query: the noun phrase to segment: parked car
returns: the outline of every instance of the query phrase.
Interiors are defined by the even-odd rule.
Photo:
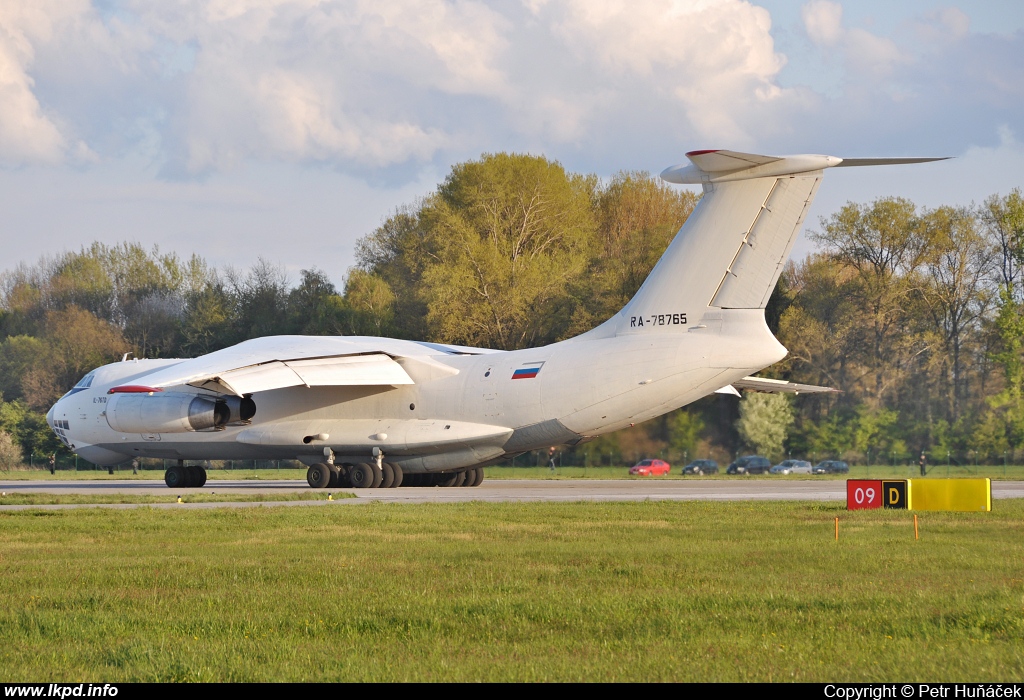
[[[653,475],[667,475],[670,470],[670,466],[667,462],[657,459],[646,459],[640,461],[629,470],[629,475],[655,476]]]
[[[812,466],[810,462],[803,460],[788,459],[772,467],[769,471],[772,474],[780,474],[784,475],[793,474],[812,474]]]
[[[762,474],[768,472],[771,467],[771,463],[766,457],[754,455],[747,455],[739,458],[728,466],[726,474]]]
[[[691,462],[684,467],[683,472],[684,475],[693,475],[714,474],[718,473],[719,469],[717,462],[709,459],[699,459]]]
[[[822,474],[839,473],[844,474],[849,473],[849,466],[845,461],[835,460],[824,460],[812,468],[812,474]]]

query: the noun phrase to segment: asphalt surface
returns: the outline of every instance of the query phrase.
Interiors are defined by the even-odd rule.
[[[0,510],[57,509],[89,507],[128,508],[146,507],[193,508],[356,505],[373,502],[409,503],[467,502],[543,502],[671,500],[742,501],[786,500],[845,501],[845,480],[772,480],[739,478],[734,481],[726,480],[489,480],[475,488],[444,488],[402,487],[395,489],[335,489],[334,493],[345,491],[357,497],[331,501],[291,501],[176,503],[177,494],[186,497],[197,492],[230,495],[279,494],[310,491],[304,480],[208,481],[203,489],[168,489],[161,480],[85,481],[0,481],[0,491],[14,493],[154,495],[167,497],[168,503],[135,504],[3,505],[0,496]],[[1024,498],[1024,481],[993,481],[992,487],[993,498]]]

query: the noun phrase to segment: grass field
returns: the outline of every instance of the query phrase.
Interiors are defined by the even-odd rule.
[[[1024,676],[1024,501],[1004,500],[988,514],[927,513],[920,516],[921,540],[914,541],[911,515],[900,511],[845,512],[839,504],[670,502],[534,504],[369,504],[356,508],[0,512],[0,674],[7,681],[526,680],[800,680],[1020,681]],[[835,516],[840,517],[840,541],[832,537]]]

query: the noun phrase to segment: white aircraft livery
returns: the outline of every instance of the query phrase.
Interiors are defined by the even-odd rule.
[[[308,466],[307,479],[311,487],[477,486],[483,479],[482,467],[532,449],[575,444],[664,414],[712,393],[738,390],[808,392],[833,390],[750,376],[788,354],[766,326],[764,311],[826,168],[928,162],[939,158],[844,159],[823,155],[767,156],[720,150],[688,152],[689,164],[667,168],[660,177],[670,183],[703,185],[703,196],[638,292],[619,313],[587,333],[552,345],[509,352],[388,338],[279,336],[257,338],[193,359],[128,359],[92,370],[50,409],[46,420],[65,445],[93,463],[110,466],[138,457],[176,460],[164,475],[168,487],[199,487],[206,482],[206,470],[184,461],[255,459],[297,459]]]

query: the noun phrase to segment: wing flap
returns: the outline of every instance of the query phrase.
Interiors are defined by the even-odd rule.
[[[339,386],[410,385],[415,383],[397,361],[384,354],[371,354],[342,357],[301,360],[289,360],[284,363],[308,386]]]
[[[275,361],[229,371],[214,376],[202,378],[189,383],[194,386],[230,393],[240,396],[257,392],[300,385],[304,383],[302,379],[284,363]]]
[[[295,386],[390,386],[411,385],[415,383],[405,369],[389,355],[380,352],[354,355],[301,359],[271,360],[243,366],[230,367],[223,370],[183,376],[180,371],[170,372],[161,378],[158,373],[151,377],[153,388],[186,385],[239,396]]]

